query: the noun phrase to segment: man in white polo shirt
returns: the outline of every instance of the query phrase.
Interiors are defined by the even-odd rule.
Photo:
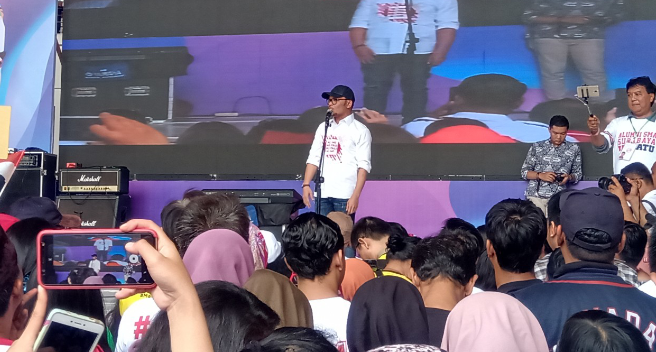
[[[456,0],[361,0],[350,24],[350,39],[353,50],[360,62],[365,85],[364,92],[364,107],[382,113],[386,111],[388,94],[398,71],[400,78],[400,83],[403,94],[403,105],[402,109],[403,123],[407,123],[418,117],[424,116],[428,97],[427,81],[430,76],[430,67],[439,65],[444,61],[455,39],[456,31],[459,27],[458,16],[458,5]]]
[[[324,180],[320,202],[320,212],[323,216],[334,211],[344,212],[353,216],[358,208],[359,198],[365,183],[367,175],[371,169],[371,134],[365,125],[355,119],[352,111],[355,100],[354,93],[348,86],[338,85],[330,92],[323,92],[322,97],[327,100],[328,106],[332,112],[332,116],[328,122],[326,145],[322,169],[322,175]],[[320,163],[325,131],[325,122],[317,128],[307,161],[303,185],[303,199],[306,206],[310,207],[314,198],[310,183],[314,178]]]

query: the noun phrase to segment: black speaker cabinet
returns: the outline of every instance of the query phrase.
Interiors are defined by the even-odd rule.
[[[63,194],[57,197],[57,206],[62,214],[73,214],[79,216],[82,220],[82,228],[116,228],[128,219],[130,207],[130,195],[71,195]]]
[[[57,156],[39,151],[31,151],[26,153],[14,172],[0,198],[0,212],[7,213],[11,205],[17,200],[21,198],[30,196],[45,197],[55,200],[56,190],[56,176]]]

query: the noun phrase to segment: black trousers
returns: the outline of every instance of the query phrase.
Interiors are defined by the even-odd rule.
[[[400,77],[400,82],[403,95],[403,105],[402,109],[403,123],[407,123],[418,117],[425,116],[428,97],[427,81],[430,75],[431,66],[427,63],[429,54],[392,54],[390,55],[377,55],[372,63],[361,65],[364,78],[364,96],[363,103],[366,108],[382,113],[386,111],[389,92],[397,72]]]

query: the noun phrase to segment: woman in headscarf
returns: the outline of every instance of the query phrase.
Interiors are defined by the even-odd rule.
[[[240,235],[233,231],[224,229],[217,229],[204,232],[194,239],[186,250],[183,261],[194,283],[212,280],[226,281],[242,287],[254,271],[254,262],[250,246]]]
[[[248,281],[245,283],[244,288],[252,293],[276,312],[280,318],[280,323],[277,327],[300,327],[313,328],[313,322],[311,306],[308,300],[302,292],[291,283],[287,277],[270,270],[263,269],[255,271]]]
[[[459,302],[451,312],[447,320],[441,347],[450,352],[468,352],[475,351],[498,352],[545,352],[549,351],[545,336],[538,321],[532,313],[516,299],[508,295],[495,292],[484,292],[470,296]]]
[[[357,258],[350,258],[346,260],[346,268],[344,278],[341,285],[341,290],[343,298],[351,302],[357,290],[366,282],[375,278],[375,276],[371,266],[362,260]]]
[[[349,313],[347,327],[347,341],[350,352],[363,352],[382,346],[396,344],[429,344],[429,332],[425,307],[421,296],[416,287],[401,278],[388,276],[371,280],[361,286],[354,296]]]

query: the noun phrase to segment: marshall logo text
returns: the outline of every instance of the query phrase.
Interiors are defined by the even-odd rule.
[[[79,179],[76,180],[79,182],[99,182],[102,176],[88,176],[83,174]]]

